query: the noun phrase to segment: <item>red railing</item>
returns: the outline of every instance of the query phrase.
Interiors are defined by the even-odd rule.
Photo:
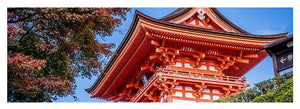
[[[158,68],[154,75],[150,78],[146,84],[140,89],[130,101],[130,102],[134,102],[137,101],[138,97],[141,97],[141,94],[151,86],[149,85],[153,85],[155,81],[158,77],[158,75],[172,77],[178,77],[188,79],[188,78],[200,80],[215,81],[231,83],[245,84],[246,80],[246,78],[244,77],[226,76],[217,75],[209,74],[199,73],[193,72],[181,71],[177,70],[173,70],[162,68]]]
[[[158,68],[157,72],[155,72],[159,75],[166,76],[171,76],[184,78],[188,78],[202,80],[206,80],[217,81],[226,82],[237,83],[242,84],[246,82],[246,78],[244,77],[227,76],[217,75],[212,74],[208,74],[193,72],[183,71],[177,70],[173,70],[162,68]]]

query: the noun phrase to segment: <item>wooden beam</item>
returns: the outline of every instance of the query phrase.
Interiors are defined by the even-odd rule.
[[[258,54],[246,54],[241,57],[245,58],[258,58]]]
[[[164,49],[160,48],[156,48],[156,52],[160,53],[164,52]]]
[[[223,62],[225,61],[221,58],[219,57],[218,57],[217,56],[217,60]]]
[[[135,85],[134,83],[129,83],[131,84],[127,84],[126,87],[127,88],[129,88]]]
[[[239,70],[239,67],[235,66],[233,66],[234,69]]]
[[[121,100],[124,96],[121,96],[119,97],[113,100],[115,101],[113,102],[117,102]]]
[[[148,31],[144,34],[147,36],[152,39],[155,39],[155,37],[153,37]]]
[[[117,98],[116,94],[115,96],[112,96],[108,98],[107,97],[107,101],[114,99],[116,96]]]
[[[155,46],[160,46],[162,45],[158,42],[154,40],[151,40],[151,44]]]
[[[160,56],[157,54],[153,55],[152,55],[149,57],[151,61],[152,60],[158,58]]]
[[[141,67],[141,71],[144,71],[150,68],[150,66],[148,65]]]
[[[125,92],[124,90],[123,92],[119,94],[119,96],[123,96],[127,94],[126,90]]]
[[[244,63],[249,64],[249,60],[247,59],[242,59],[240,58],[235,60],[240,63]]]

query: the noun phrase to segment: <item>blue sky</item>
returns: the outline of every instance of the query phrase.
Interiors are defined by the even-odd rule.
[[[218,8],[221,13],[225,16],[232,22],[241,28],[253,34],[261,34],[259,35],[274,34],[288,32],[289,34],[293,34],[293,8]],[[119,44],[120,44],[131,24],[135,10],[138,10],[145,14],[155,18],[159,18],[164,16],[168,14],[177,9],[178,8],[133,8],[127,15],[127,20],[123,22],[123,25],[118,28],[119,31],[113,33],[112,37],[108,37],[103,40],[100,40],[100,42],[111,43],[115,43],[116,47],[112,50],[115,51]],[[268,57],[255,67],[246,74],[244,75],[247,79],[247,83],[249,83],[251,88],[254,84],[267,79],[274,77],[272,60],[269,55]],[[88,79],[76,78],[77,89],[75,91],[75,95],[79,98],[79,102],[100,102],[104,100],[102,100],[95,98],[90,98],[90,94],[86,93],[84,89],[91,87],[97,78],[98,77],[94,77],[90,80]],[[70,96],[62,97],[54,102],[74,102],[74,99]],[[281,72],[281,74],[285,72],[293,70],[292,68]]]

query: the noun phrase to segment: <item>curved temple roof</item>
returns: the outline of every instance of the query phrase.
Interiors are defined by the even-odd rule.
[[[159,19],[159,20],[168,21],[169,21],[178,17],[191,10],[193,8],[178,8],[178,9],[167,15]],[[246,34],[251,34],[246,31],[240,28],[227,19],[224,15],[215,8],[210,8],[215,14],[223,20],[224,20],[224,22],[233,27],[240,32]]]
[[[215,30],[204,28],[196,27],[185,25],[169,22],[169,20],[171,20],[184,14],[185,13],[189,12],[192,8],[179,8],[173,12],[159,19],[156,19],[146,15],[138,11],[136,11],[131,25],[127,33],[122,42],[119,46],[115,53],[110,60],[104,70],[104,73],[102,73],[90,88],[86,89],[87,92],[92,94],[92,97],[95,97],[93,93],[97,93],[95,91],[107,74],[111,73],[113,72],[108,72],[115,63],[118,58],[119,58],[125,47],[129,44],[129,40],[133,37],[135,31],[138,26],[140,20],[144,20],[149,21],[155,24],[168,26],[174,28],[178,28],[183,30],[199,32],[205,32],[214,34],[218,34],[234,36],[241,37],[251,38],[265,40],[265,39],[269,40],[270,39],[274,40],[278,39],[287,35],[287,33],[276,34],[270,35],[254,35],[249,33],[235,25],[231,22],[224,16],[215,8],[208,8],[210,9],[219,16],[222,20],[233,28],[239,31],[238,33],[234,32],[230,32],[221,30]]]

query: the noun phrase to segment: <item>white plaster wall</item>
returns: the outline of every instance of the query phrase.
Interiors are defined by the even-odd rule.
[[[174,89],[181,90],[182,90],[182,86],[180,85],[178,85],[174,87]]]
[[[214,66],[209,66],[209,70],[212,71],[219,71],[217,70],[216,70]]]
[[[193,93],[185,93],[185,97],[193,98],[197,98],[191,94]]]
[[[167,97],[166,93],[165,95],[164,93],[164,99],[168,98]]]
[[[213,96],[213,100],[217,100],[221,98],[218,96]]]
[[[185,64],[185,68],[194,68],[192,67],[191,67],[189,63],[185,63],[184,66]]]
[[[185,90],[190,91],[195,91],[191,88],[193,87],[187,86],[186,85]]]
[[[194,19],[192,22],[189,23],[195,25],[195,21]]]
[[[203,70],[207,70],[207,66],[205,65],[200,65],[202,66],[197,69]]]
[[[206,89],[201,90],[203,91],[201,92],[210,93],[210,89],[204,88]]]
[[[214,89],[213,89],[212,92],[216,94],[223,94],[218,91],[220,90]]]
[[[176,64],[172,66],[178,67],[182,67],[182,63],[180,62],[176,62]]]
[[[200,98],[202,99],[210,100],[210,95],[204,94],[206,95],[202,95],[204,96]]]
[[[178,92],[178,91],[174,94],[172,95],[175,96],[182,97],[183,96],[182,92]]]

